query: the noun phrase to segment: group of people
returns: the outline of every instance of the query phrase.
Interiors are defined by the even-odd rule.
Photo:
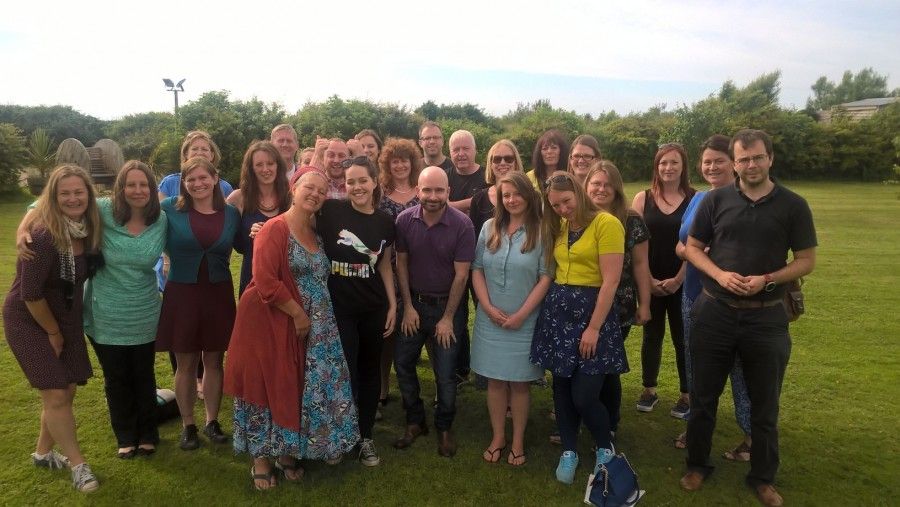
[[[353,449],[364,466],[380,464],[372,429],[388,396],[390,367],[394,365],[407,425],[392,446],[404,450],[429,431],[416,365],[425,346],[435,377],[434,425],[439,455],[452,458],[458,448],[452,431],[458,383],[472,372],[487,379],[487,406],[493,435],[481,457],[488,463],[504,460],[514,467],[527,463],[525,439],[531,384],[550,372],[561,455],[555,473],[560,482],[573,484],[579,463],[578,434],[582,421],[594,442],[591,472],[614,459],[622,396],[620,375],[630,370],[623,343],[633,325],[644,326],[641,356],[643,391],[635,407],[644,413],[654,410],[666,316],[675,351],[681,393],[670,414],[688,420],[686,433],[675,438],[675,446],[689,449],[683,489],[697,490],[712,468],[709,456],[719,396],[730,373],[737,419],[746,438],[725,457],[752,463],[747,479],[765,505],[781,505],[773,485],[778,464],[777,407],[790,344],[782,297],[787,283],[813,271],[816,241],[809,205],[768,175],[774,155],[770,138],[760,130],[742,130],[733,137],[713,136],[701,146],[699,172],[713,189],[698,193],[690,186],[687,154],[679,143],[662,144],[655,155],[652,185],[628,206],[619,169],[602,157],[599,142],[587,134],[569,141],[557,129],[546,132],[536,143],[528,172],[513,141],[496,141],[480,166],[474,136],[463,129],[450,135],[447,158],[440,125],[427,121],[420,129],[418,143],[365,130],[350,140],[318,138],[313,148],[301,152],[292,126],[275,126],[269,141],[253,142],[245,154],[236,191],[218,176],[219,150],[206,132],[190,132],[183,143],[181,172],[164,178],[159,187],[146,164],[129,160],[119,173],[110,198],[98,198],[84,169],[67,165],[55,169],[43,194],[19,226],[17,275],[3,307],[6,337],[28,380],[42,396],[41,432],[32,459],[36,466],[71,469],[75,488],[89,492],[99,485],[79,450],[71,407],[76,387],[92,376],[83,333],[93,346],[104,373],[106,395],[120,459],[152,454],[159,439],[156,427],[154,352],[174,353],[175,393],[182,422],[181,450],[201,446],[193,408],[200,393],[206,411],[202,434],[217,445],[230,441],[217,420],[223,393],[234,398],[232,446],[251,457],[250,479],[259,491],[303,478],[302,459],[337,464]],[[243,254],[237,306],[229,267],[232,248]],[[470,340],[468,325],[469,296],[476,311]],[[157,263],[166,277],[159,297]]]

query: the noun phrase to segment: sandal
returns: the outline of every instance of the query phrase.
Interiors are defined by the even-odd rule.
[[[686,436],[686,432],[682,432],[673,440],[673,444],[675,448],[680,449],[686,449],[687,447]]]
[[[724,458],[731,461],[742,462],[748,462],[751,458],[751,447],[743,440],[739,445],[732,450],[726,451],[723,455]]]
[[[298,482],[303,479],[305,472],[304,468],[300,465],[298,460],[293,459],[291,463],[282,463],[280,458],[275,460],[274,466],[280,473],[284,480],[291,482]],[[293,478],[288,476],[288,472],[292,472]]]
[[[498,448],[492,450],[488,448],[484,450],[482,457],[484,461],[494,464],[499,462],[501,454],[505,449],[505,445],[504,447]]]
[[[251,467],[250,472],[252,484],[257,491],[265,491],[273,488],[278,484],[274,482],[274,475],[271,469],[267,472],[258,474],[255,471],[255,465]],[[256,481],[265,481],[269,485],[265,487],[259,486]]]
[[[514,451],[511,450],[509,454],[507,460],[508,464],[516,467],[525,465],[527,462],[526,453],[523,451],[521,455],[516,455]],[[521,460],[520,462],[517,460]]]

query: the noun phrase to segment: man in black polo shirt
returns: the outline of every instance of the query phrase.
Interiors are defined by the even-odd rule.
[[[688,491],[698,490],[713,468],[709,461],[711,442],[720,395],[737,354],[741,360],[751,402],[751,467],[746,479],[764,505],[782,505],[782,499],[773,486],[779,462],[777,425],[781,387],[791,348],[787,315],[781,302],[787,283],[812,272],[815,261],[816,236],[810,209],[804,199],[769,178],[769,172],[773,159],[772,141],[764,131],[740,130],[731,141],[731,148],[738,177],[734,185],[711,191],[700,204],[686,246],[686,258],[702,272],[703,291],[692,309],[691,347],[693,370],[690,416],[687,429],[688,470],[680,485]],[[788,250],[793,253],[793,261],[786,262]]]

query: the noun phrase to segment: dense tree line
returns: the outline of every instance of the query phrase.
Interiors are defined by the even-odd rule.
[[[867,68],[855,74],[848,71],[838,85],[823,76],[811,88],[813,95],[804,111],[779,107],[780,72],[765,73],[742,88],[727,80],[717,92],[693,104],[669,108],[661,104],[646,111],[621,115],[611,111],[595,117],[553,107],[547,99],[521,105],[501,116],[491,116],[474,104],[439,104],[429,101],[416,108],[333,97],[319,103],[310,102],[291,115],[279,103],[267,103],[255,98],[245,101],[231,99],[228,91],[211,91],[180,107],[177,119],[170,113],[142,113],[107,122],[78,112],[67,106],[0,106],[0,184],[9,184],[23,161],[26,137],[41,127],[57,142],[68,137],[78,138],[88,147],[104,136],[119,142],[127,158],[146,160],[161,174],[178,170],[178,149],[185,131],[207,129],[219,145],[223,156],[221,168],[228,181],[236,182],[242,154],[251,141],[268,137],[271,126],[288,121],[298,130],[301,146],[313,146],[316,136],[349,138],[363,128],[373,128],[385,138],[392,136],[416,138],[419,125],[426,119],[439,121],[446,135],[462,127],[473,132],[482,155],[497,138],[513,139],[528,164],[536,139],[548,128],[558,128],[573,138],[580,133],[592,134],[600,141],[604,157],[616,162],[627,180],[648,180],[652,172],[652,158],[659,143],[680,142],[686,146],[692,165],[696,160],[698,144],[713,133],[729,134],[743,127],[762,128],[775,138],[775,174],[782,179],[827,179],[874,181],[894,178],[900,144],[900,103],[893,104],[871,118],[856,123],[838,111],[830,124],[817,123],[814,111],[847,101],[889,95],[886,78]]]

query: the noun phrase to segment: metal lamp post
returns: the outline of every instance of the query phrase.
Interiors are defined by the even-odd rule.
[[[182,79],[175,84],[171,79],[163,78],[163,81],[166,87],[166,90],[173,92],[174,96],[174,109],[176,132],[177,134],[178,124],[178,95],[179,91],[184,92],[183,84],[187,79]]]

